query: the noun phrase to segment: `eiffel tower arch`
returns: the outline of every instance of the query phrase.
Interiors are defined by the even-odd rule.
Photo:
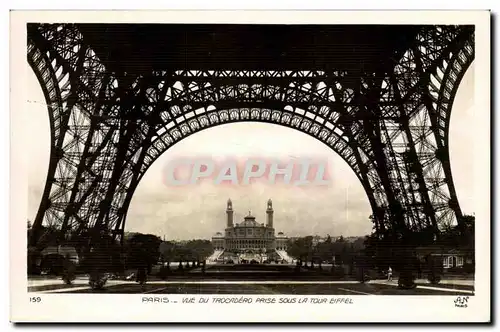
[[[60,24],[28,24],[27,59],[41,86],[46,100],[51,128],[51,155],[47,178],[39,209],[32,227],[32,243],[36,243],[43,225],[50,225],[65,233],[79,234],[91,230],[108,233],[118,240],[122,237],[129,204],[141,178],[158,157],[179,141],[204,129],[227,123],[253,121],[282,125],[307,134],[323,142],[347,162],[365,189],[377,231],[407,232],[429,229],[437,233],[442,225],[461,221],[462,214],[453,183],[449,153],[449,129],[452,106],[460,82],[474,58],[474,26],[285,26],[155,25]]]

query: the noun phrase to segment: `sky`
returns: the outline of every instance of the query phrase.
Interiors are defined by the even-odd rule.
[[[366,194],[354,173],[338,155],[318,140],[296,130],[271,124],[251,123],[237,123],[222,125],[204,130],[181,141],[160,156],[148,170],[138,187],[132,199],[124,231],[155,234],[173,240],[196,238],[207,238],[224,229],[226,222],[226,200],[232,198],[235,222],[239,222],[250,210],[260,224],[265,222],[267,200],[272,198],[274,211],[274,226],[277,232],[282,231],[289,236],[319,235],[346,236],[362,236],[371,233],[373,225],[368,220],[371,210]],[[164,169],[169,162],[181,156],[196,157],[200,155],[210,155],[221,158],[234,157],[243,159],[256,156],[267,158],[273,156],[284,159],[313,156],[327,159],[331,183],[328,187],[297,187],[259,183],[248,185],[216,185],[209,181],[203,181],[199,185],[175,187],[164,185]],[[474,211],[473,163],[469,160],[474,147],[474,137],[469,125],[474,121],[474,63],[462,79],[453,108],[450,131],[450,149],[452,172],[460,204],[464,213],[471,215]],[[27,144],[29,156],[28,219],[34,219],[39,206],[47,174],[50,148],[49,120],[42,91],[32,69],[27,65],[27,89],[29,98],[26,103],[29,135]]]

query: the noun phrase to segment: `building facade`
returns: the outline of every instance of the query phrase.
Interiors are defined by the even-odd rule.
[[[285,236],[283,232],[279,232],[277,236],[276,237],[276,250],[283,251],[287,251],[288,237]]]
[[[212,243],[215,250],[237,251],[241,252],[250,251],[257,253],[271,252],[275,250],[286,250],[287,237],[281,231],[276,237],[273,223],[274,213],[271,199],[268,200],[266,210],[266,223],[258,223],[255,217],[249,212],[240,223],[235,223],[233,219],[234,212],[232,202],[229,198],[226,208],[226,226],[224,234],[218,232],[212,239]]]
[[[438,245],[432,246],[420,247],[416,248],[417,256],[420,260],[421,264],[425,264],[426,257],[431,256],[443,261],[442,262],[442,266],[445,272],[451,269],[459,269],[470,268],[474,266],[474,252],[467,248],[458,247],[436,246]]]

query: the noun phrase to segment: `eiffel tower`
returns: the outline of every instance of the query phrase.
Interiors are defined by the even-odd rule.
[[[461,223],[462,215],[451,174],[449,151],[449,131],[452,106],[460,82],[474,58],[474,26],[402,25],[235,25],[158,24],[28,24],[27,59],[41,86],[46,100],[51,127],[51,158],[41,204],[32,226],[31,244],[38,242],[45,224],[55,227],[64,234],[105,233],[118,240],[122,239],[131,198],[145,173],[158,157],[179,141],[204,129],[228,123],[250,121],[278,124],[313,136],[345,160],[364,187],[371,207],[374,225],[377,233],[392,232],[399,235],[426,230],[438,235],[441,225]]]

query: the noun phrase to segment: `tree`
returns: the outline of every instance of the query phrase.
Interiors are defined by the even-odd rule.
[[[312,251],[313,247],[312,242],[312,236],[305,236],[307,237],[302,237],[292,240],[288,240],[287,251],[288,255],[298,260],[300,266],[305,261],[307,267],[307,259],[312,259]]]
[[[373,234],[366,236],[364,240],[364,246],[363,253],[365,258],[366,258],[365,262],[367,268],[372,268],[377,265],[378,251],[378,242],[379,240],[377,235],[376,234]]]
[[[462,216],[464,228],[462,234],[462,244],[473,251],[474,251],[475,247],[475,216],[471,215],[466,215]]]
[[[397,266],[396,258],[401,247],[400,240],[392,233],[381,234],[373,233],[365,238],[363,252],[367,260],[366,264],[370,267],[386,270],[390,265],[393,269]]]
[[[358,237],[352,244],[352,248],[354,252],[362,252],[365,247],[364,243],[365,241],[365,237]]]
[[[178,244],[176,247],[176,260],[179,262],[178,269],[181,270],[183,269],[183,263],[188,255],[189,254],[186,248],[185,244]]]
[[[187,254],[191,259],[191,260],[195,260],[197,265],[199,265],[201,261],[205,261],[214,251],[211,241],[207,240],[195,239],[197,240],[192,240],[186,243],[185,247]]]
[[[297,241],[299,240],[297,239],[289,239],[287,243],[287,254],[297,260],[300,260],[301,258],[301,249]]]
[[[307,267],[307,262],[308,258],[312,265],[313,265],[312,259],[313,249],[313,236],[307,236],[303,238],[304,240],[303,247],[304,245],[305,256],[306,260],[305,258],[306,265]]]
[[[167,262],[167,269],[170,269],[170,265],[171,261],[175,258],[176,254],[176,247],[175,243],[168,241],[164,241],[160,244],[159,248],[161,248],[162,249],[160,253],[162,260],[163,263]]]
[[[160,255],[159,250],[159,246],[162,241],[159,237],[151,234],[133,233],[126,238],[124,242],[124,248],[127,258],[127,267],[136,268],[143,266],[147,266],[149,270],[152,266],[158,262]]]
[[[335,262],[335,264],[342,264],[342,255],[343,249],[345,245],[345,242],[342,236],[341,237],[331,244],[331,249]]]
[[[325,261],[331,260],[332,257],[331,252],[331,240],[330,238],[330,242],[326,241],[319,243],[315,248],[315,256],[317,260],[319,265],[319,269],[322,269],[322,262]]]

